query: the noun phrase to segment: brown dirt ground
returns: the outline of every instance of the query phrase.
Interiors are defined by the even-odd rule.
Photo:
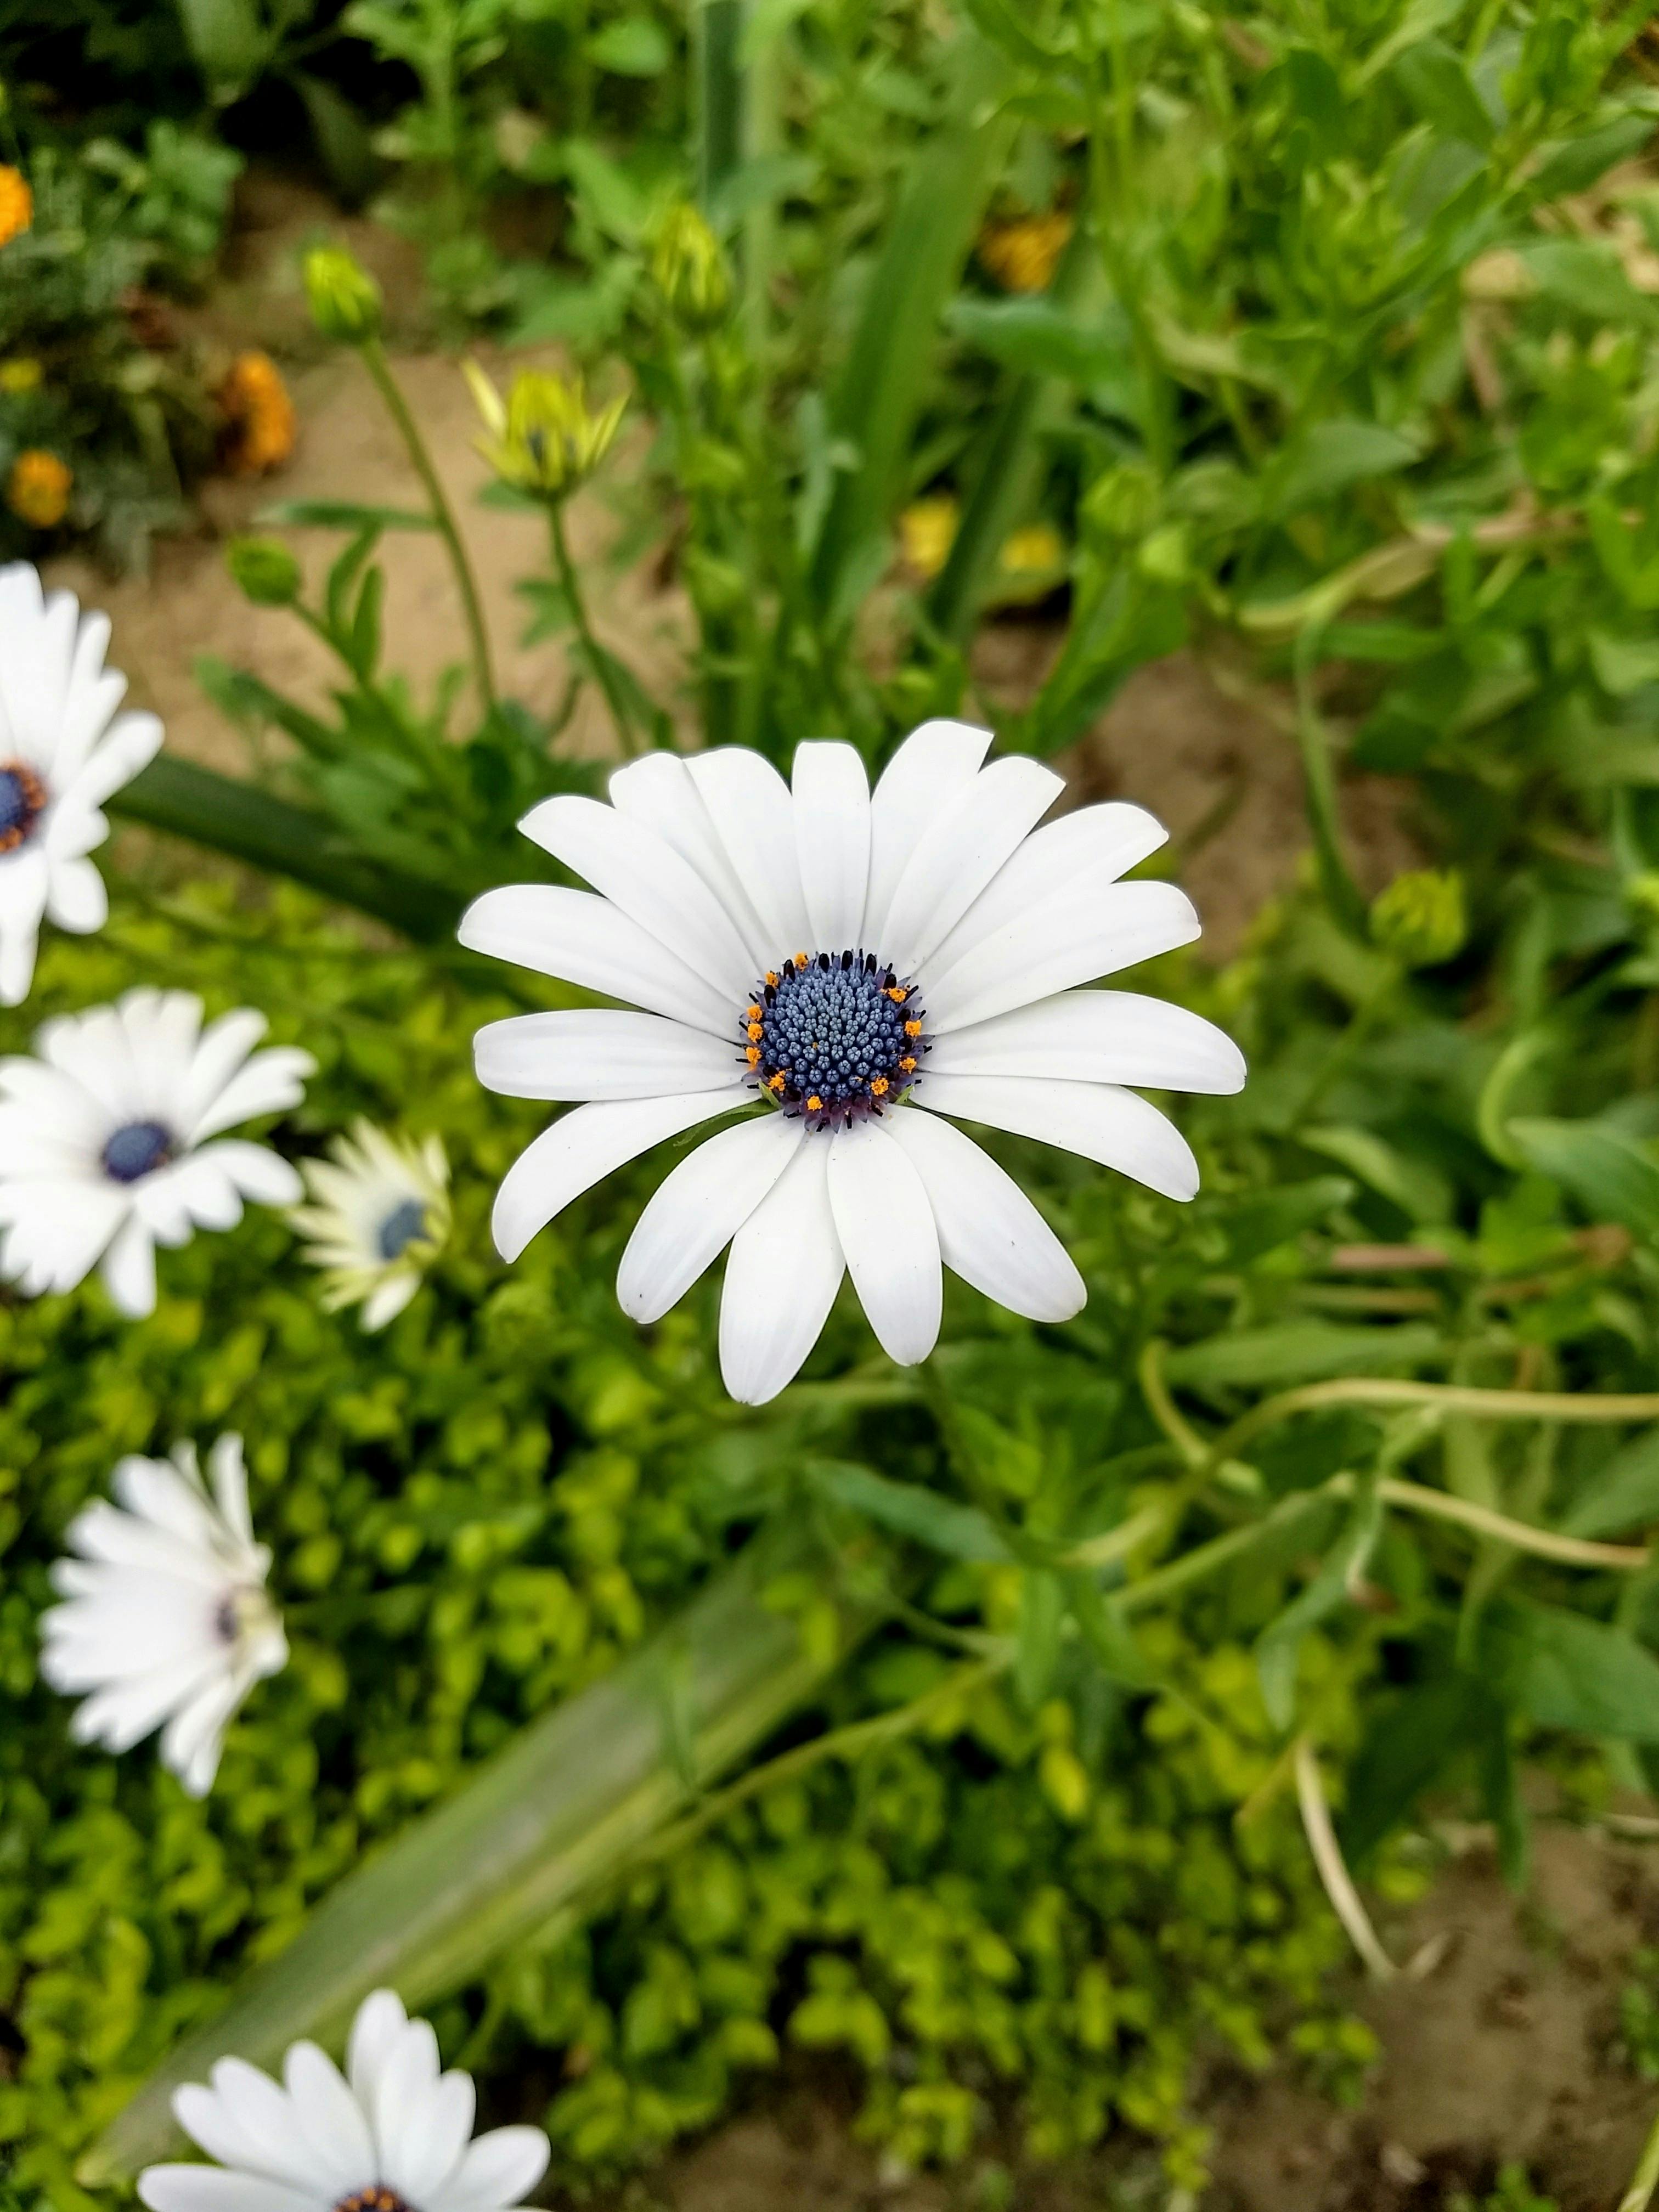
[[[1659,2097],[1622,2069],[1613,2046],[1618,1990],[1631,1950],[1659,1936],[1659,1856],[1596,1832],[1559,1826],[1541,1831],[1533,1895],[1517,1906],[1478,1849],[1455,1862],[1427,1900],[1388,1930],[1395,1956],[1437,1960],[1424,1978],[1357,1991],[1357,2007],[1379,2032],[1384,2052],[1359,2112],[1346,2114],[1285,2073],[1256,2081],[1219,2072],[1202,2101],[1218,2133],[1211,2203],[1219,2212],[1437,2212],[1452,2186],[1485,2186],[1498,2160],[1521,2157],[1566,2212],[1613,2205]],[[322,228],[346,235],[386,285],[394,337],[416,293],[410,251],[373,225],[339,222],[319,200],[288,184],[256,177],[244,190],[228,282],[191,325],[203,344],[267,346],[289,374],[302,428],[293,463],[275,480],[208,486],[200,533],[158,544],[150,575],[110,581],[82,559],[54,562],[52,575],[109,610],[133,699],[159,710],[179,752],[228,769],[243,764],[243,744],[198,690],[191,669],[201,653],[251,667],[276,686],[315,699],[329,677],[323,652],[290,618],[248,606],[224,572],[222,540],[276,498],[339,497],[397,505],[410,497],[405,462],[352,358],[320,353],[308,333],[295,274],[295,246]],[[1188,655],[1139,671],[1066,763],[1077,797],[1133,796],[1169,822],[1216,957],[1236,951],[1254,914],[1291,878],[1305,849],[1298,774],[1291,742],[1273,720],[1232,699]],[[951,2177],[896,2174],[854,2139],[847,2095],[817,2075],[761,2089],[757,2104],[631,2187],[615,2211],[715,2212],[966,2212],[993,2203],[983,2164]],[[538,525],[477,504],[486,478],[471,399],[451,358],[405,346],[396,369],[431,442],[478,569],[502,689],[545,709],[562,695],[565,670],[556,649],[525,647],[513,583],[539,562]],[[395,534],[386,539],[388,659],[422,690],[463,653],[460,629],[440,549],[427,538]],[[644,562],[594,592],[598,627],[661,693],[678,677],[684,609]],[[1079,2212],[1163,2202],[1155,2160],[1144,2147],[1117,2146],[1065,2171],[1014,2171],[1018,2212]],[[1054,645],[1054,626],[1030,617],[993,625],[975,648],[975,680],[986,700],[1027,694]],[[1355,784],[1344,798],[1362,873],[1374,885],[1413,858],[1389,786]],[[571,536],[599,577],[615,523],[592,494],[574,502]],[[571,742],[603,757],[605,732],[590,707]],[[307,532],[301,555],[319,563],[332,540]]]

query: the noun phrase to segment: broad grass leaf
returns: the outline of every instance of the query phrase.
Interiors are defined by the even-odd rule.
[[[1538,1725],[1635,1741],[1659,1743],[1659,1660],[1623,1630],[1563,1608],[1511,1598],[1492,1618],[1484,1641],[1490,1665],[1511,1707]]]
[[[1540,202],[1584,191],[1613,167],[1640,152],[1654,136],[1655,119],[1651,114],[1637,112],[1620,116],[1580,137],[1563,141],[1547,150],[1529,180],[1530,189]]]
[[[1439,39],[1426,39],[1401,52],[1394,62],[1394,76],[1409,103],[1422,119],[1444,136],[1486,150],[1494,137],[1495,123],[1462,56]]]
[[[1270,511],[1286,515],[1337,495],[1357,484],[1407,467],[1419,458],[1419,442],[1401,431],[1358,419],[1337,419],[1312,424],[1270,465],[1265,492]]]
[[[1616,1221],[1645,1241],[1659,1239],[1659,1167],[1631,1139],[1589,1121],[1522,1118],[1509,1123],[1509,1132],[1529,1164],[1565,1188],[1597,1219]]]
[[[1653,304],[1633,287],[1613,249],[1577,240],[1550,239],[1528,241],[1516,250],[1542,294],[1570,311],[1601,324],[1644,326],[1653,320]]]
[[[1310,1318],[1225,1333],[1177,1349],[1167,1357],[1164,1370],[1171,1382],[1196,1387],[1277,1387],[1355,1372],[1374,1373],[1443,1358],[1445,1347],[1439,1331],[1426,1323],[1348,1325]]]
[[[1012,1677],[1017,1693],[1028,1711],[1035,1711],[1044,1700],[1053,1685],[1059,1664],[1063,1628],[1067,1610],[1066,1582],[1058,1572],[1043,1568],[1028,1568],[1023,1578]]]
[[[1358,1186],[1346,1176],[1319,1176],[1251,1196],[1230,1207],[1222,1218],[1230,1260],[1244,1266],[1325,1221],[1331,1213],[1349,1204]]]

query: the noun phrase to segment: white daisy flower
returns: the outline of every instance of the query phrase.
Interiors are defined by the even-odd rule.
[[[577,1194],[639,1152],[757,1100],[774,1107],[719,1133],[675,1167],[644,1210],[622,1260],[617,1293],[636,1320],[659,1318],[730,1243],[719,1325],[722,1373],[735,1398],[763,1403],[799,1371],[848,1271],[878,1338],[896,1362],[925,1359],[940,1326],[942,1263],[1000,1304],[1038,1321],[1066,1320],[1085,1302],[1079,1271],[1030,1200],[950,1116],[1070,1149],[1182,1200],[1199,1183],[1192,1151],[1171,1122],[1125,1085],[1225,1092],[1243,1085],[1244,1062],[1231,1039],[1189,1012],[1139,994],[1078,988],[1195,939],[1200,923],[1174,884],[1117,878],[1166,841],[1162,825],[1135,805],[1097,804],[1036,826],[1063,791],[1061,778],[1029,756],[985,763],[988,733],[935,720],[904,741],[872,793],[859,754],[844,743],[808,741],[797,750],[792,787],[757,753],[729,746],[685,757],[658,751],[615,772],[609,805],[569,795],[544,800],[520,827],[594,890],[521,885],[487,892],[462,919],[463,944],[617,999],[639,1009],[544,1012],[490,1024],[476,1038],[480,1081],[508,1094],[580,1103],[532,1143],[502,1182],[494,1212],[495,1238],[508,1260]]]
[[[72,933],[93,933],[107,920],[107,901],[102,878],[88,855],[109,835],[101,805],[149,762],[162,744],[162,725],[151,713],[115,714],[125,690],[125,678],[103,665],[112,625],[102,612],[82,613],[74,595],[62,591],[46,597],[33,566],[20,562],[0,568],[0,1005],[20,1005],[30,989],[42,917]]]
[[[313,1202],[289,1216],[296,1232],[313,1239],[304,1257],[329,1273],[322,1299],[330,1310],[360,1303],[362,1328],[372,1333],[386,1325],[408,1305],[450,1231],[449,1167],[441,1139],[433,1133],[419,1143],[395,1139],[360,1118],[349,1137],[337,1137],[331,1146],[331,1162],[303,1162],[300,1168]]]
[[[127,993],[114,1005],[47,1021],[36,1034],[37,1056],[0,1059],[0,1273],[32,1295],[73,1288],[98,1261],[113,1302],[131,1317],[149,1314],[155,1302],[155,1244],[184,1245],[197,1228],[228,1229],[241,1218],[243,1196],[275,1206],[291,1206],[302,1194],[295,1170],[267,1146],[221,1134],[239,1123],[297,1104],[314,1062],[306,1051],[284,1047],[250,1054],[268,1024],[263,1014],[244,1008],[202,1028],[203,1001],[189,993],[140,988]]]
[[[211,1496],[203,1481],[192,1445],[178,1446],[170,1462],[130,1456],[118,1463],[112,1481],[119,1507],[100,1500],[85,1508],[70,1525],[66,1540],[79,1558],[63,1559],[52,1569],[53,1585],[66,1601],[42,1615],[41,1675],[65,1695],[89,1692],[73,1716],[73,1735],[119,1753],[161,1727],[161,1758],[193,1796],[204,1795],[216,1773],[226,1727],[255,1682],[280,1670],[289,1656],[280,1619],[264,1589],[271,1554],[253,1539],[240,1437],[227,1433],[210,1449]]]
[[[211,2069],[211,2087],[189,2084],[174,2092],[173,2110],[180,2125],[218,2165],[173,2164],[149,2166],[138,2176],[137,2194],[152,2212],[509,2212],[538,2182],[549,2163],[550,2142],[541,2128],[509,2125],[472,2137],[476,2094],[471,2076],[459,2069],[442,2072],[435,2037],[428,2021],[408,2019],[396,1994],[382,1989],[363,2001],[350,2033],[344,2076],[314,2042],[297,2041],[285,2053],[283,2087],[242,2058],[222,2057]]]

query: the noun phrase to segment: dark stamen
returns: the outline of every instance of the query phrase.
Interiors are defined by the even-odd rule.
[[[382,1222],[378,1231],[377,1243],[381,1259],[388,1262],[399,1258],[409,1245],[426,1234],[427,1209],[418,1200],[408,1199],[400,1203]]]
[[[332,2212],[415,2212],[415,2209],[396,2191],[383,2184],[373,2184],[337,2202]]]
[[[46,791],[37,773],[20,761],[0,763],[0,854],[16,849],[30,834],[46,803]]]

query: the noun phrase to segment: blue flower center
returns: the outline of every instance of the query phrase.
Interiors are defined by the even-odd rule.
[[[389,1262],[398,1259],[409,1245],[427,1233],[427,1209],[419,1200],[411,1198],[403,1201],[384,1218],[377,1233],[377,1243],[381,1260]]]
[[[744,1056],[759,1088],[787,1112],[804,1116],[812,1128],[836,1127],[893,1106],[912,1083],[927,1045],[916,988],[871,954],[848,949],[837,953],[798,954],[763,978],[744,1012]]]
[[[119,1127],[108,1139],[102,1152],[102,1163],[107,1176],[119,1183],[135,1182],[168,1162],[173,1156],[173,1135],[164,1125],[154,1121],[140,1121]]]
[[[46,804],[46,790],[38,775],[25,764],[15,761],[0,764],[0,854],[15,848],[28,836]]]

